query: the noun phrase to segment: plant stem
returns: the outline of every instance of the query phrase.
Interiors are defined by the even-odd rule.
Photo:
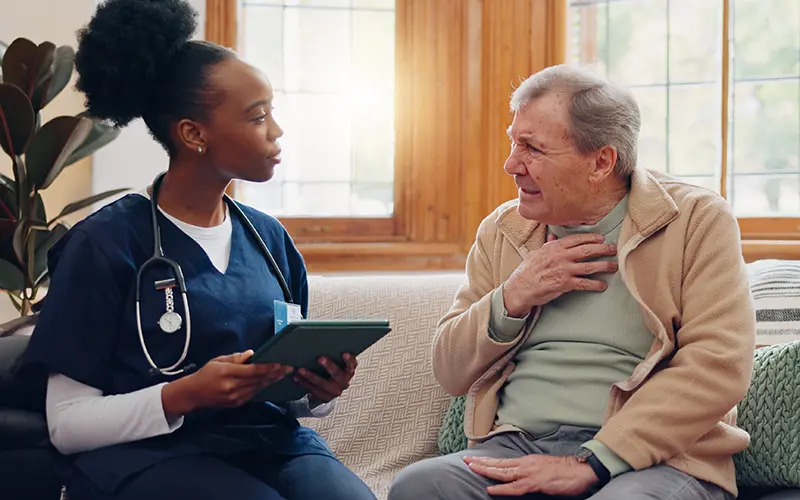
[[[22,303],[22,307],[20,312],[21,316],[28,316],[31,314],[32,310],[32,302],[27,298],[25,298]]]

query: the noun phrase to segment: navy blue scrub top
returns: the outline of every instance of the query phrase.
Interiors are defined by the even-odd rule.
[[[141,195],[131,194],[101,209],[74,226],[50,251],[48,262],[52,280],[26,354],[26,360],[101,390],[107,395],[127,393],[180,377],[168,377],[152,370],[141,349],[136,325],[135,294],[137,269],[152,255],[153,240],[150,201]],[[274,300],[284,300],[282,290],[267,261],[241,220],[231,212],[233,230],[229,265],[224,275],[215,267],[198,243],[158,212],[164,254],[179,263],[185,275],[191,320],[191,343],[186,360],[200,367],[216,356],[257,348],[274,334]],[[300,425],[294,416],[283,407],[269,403],[251,403],[235,409],[203,410],[186,415],[183,426],[171,434],[76,454],[74,463],[104,491],[113,491],[128,476],[166,459],[183,455],[205,453],[223,455],[260,448],[276,455],[332,454],[323,440],[313,431]],[[186,316],[180,294],[175,293],[175,309],[184,319],[181,330],[166,335],[156,323],[166,309],[164,292],[155,290],[153,282],[173,276],[167,267],[155,266],[142,277],[141,307],[143,333],[151,355],[159,367],[171,366],[180,357],[185,339]],[[307,276],[304,262],[285,229],[275,218],[247,207],[242,207],[276,260],[305,318],[308,304]]]

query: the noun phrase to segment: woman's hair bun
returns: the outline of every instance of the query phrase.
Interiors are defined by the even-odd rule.
[[[131,121],[145,114],[148,104],[169,73],[170,62],[191,38],[197,27],[197,13],[186,0],[105,0],[98,7],[90,22],[78,32],[78,49],[74,60],[78,76],[76,87],[85,94],[89,115],[110,120],[118,126],[125,126]]]

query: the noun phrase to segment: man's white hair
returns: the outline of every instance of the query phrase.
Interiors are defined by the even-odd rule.
[[[598,150],[607,145],[615,148],[618,156],[614,171],[622,178],[628,179],[635,171],[637,160],[637,145],[641,122],[639,106],[629,90],[604,79],[585,67],[574,65],[555,65],[547,68],[527,78],[513,93],[510,103],[511,111],[516,112],[528,102],[552,91],[563,92],[570,96],[568,111],[570,120],[568,132],[578,151],[584,154]]]

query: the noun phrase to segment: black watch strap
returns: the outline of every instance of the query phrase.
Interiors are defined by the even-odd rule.
[[[591,467],[597,476],[600,481],[595,485],[595,489],[599,489],[606,485],[611,479],[610,472],[602,463],[593,452],[585,458],[585,462]]]

